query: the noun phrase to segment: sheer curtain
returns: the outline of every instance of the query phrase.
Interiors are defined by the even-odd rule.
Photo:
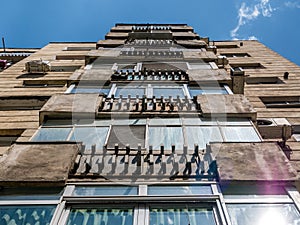
[[[154,208],[150,210],[150,225],[205,225],[214,225],[216,224],[213,213],[213,210],[208,208]]]

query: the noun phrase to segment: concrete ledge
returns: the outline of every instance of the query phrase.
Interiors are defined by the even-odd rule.
[[[254,109],[249,101],[245,96],[238,94],[231,95],[197,95],[197,103],[200,104],[201,109],[203,117],[225,117],[246,118],[250,118],[254,121],[256,121],[257,113]]]
[[[57,94],[52,96],[40,111],[39,118],[40,116],[40,125],[44,121],[45,117],[50,118],[54,117],[55,119],[59,114],[59,118],[69,118],[78,117],[82,118],[86,117],[91,118],[95,118],[96,113],[102,102],[103,97],[98,94]]]
[[[220,182],[290,182],[298,180],[297,173],[290,163],[281,149],[275,142],[263,142],[261,143],[214,143],[210,145],[211,151],[216,160],[218,168]]]
[[[79,151],[79,145],[74,143],[55,143],[50,144],[48,143],[42,144],[24,143],[20,144],[16,143],[10,147],[7,153],[0,157],[0,186],[45,186],[49,185],[58,186],[63,186],[67,180],[70,171],[73,167],[76,157]]]

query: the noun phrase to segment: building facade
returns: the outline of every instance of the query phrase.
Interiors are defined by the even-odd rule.
[[[300,160],[300,83],[300,67],[290,62],[257,41],[213,41],[194,32],[193,28],[185,24],[116,24],[104,38],[96,43],[51,43],[0,73],[0,224],[103,225],[167,225],[226,224],[230,225],[271,224],[300,224],[300,205],[299,182]]]

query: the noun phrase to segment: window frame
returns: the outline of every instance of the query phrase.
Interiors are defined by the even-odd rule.
[[[157,119],[156,117],[153,118],[138,118],[130,120],[115,119],[107,120],[96,120],[91,124],[81,124],[82,120],[78,120],[68,125],[63,124],[55,126],[56,125],[47,125],[47,121],[37,129],[37,130],[33,135],[30,140],[31,141],[43,143],[44,142],[50,142],[52,141],[33,140],[41,129],[54,128],[72,128],[66,140],[62,141],[69,141],[74,133],[76,128],[84,127],[88,128],[101,127],[108,127],[105,140],[102,147],[105,146],[107,147],[108,141],[112,130],[112,126],[145,126],[144,144],[141,148],[149,149],[149,146],[154,146],[149,144],[149,132],[151,127],[156,127],[160,128],[165,127],[180,127],[182,135],[183,144],[182,148],[187,145],[188,150],[193,150],[188,147],[189,145],[187,127],[208,127],[212,128],[214,127],[218,129],[221,136],[222,140],[216,142],[237,142],[235,141],[244,142],[260,142],[263,140],[258,131],[251,120],[244,119],[230,118],[226,118],[229,120],[225,120],[221,118],[215,118],[215,119],[206,121],[206,120],[200,117],[189,117],[167,118],[162,118],[162,122],[169,120],[166,124],[158,122],[151,123]],[[247,128],[251,129],[256,136],[257,140],[232,140],[228,141],[224,132],[223,133],[223,128],[231,128],[231,127],[239,129],[240,128]],[[189,123],[185,124],[185,119],[194,119],[199,120],[199,123]],[[101,150],[101,146],[98,147],[96,148]],[[176,123],[171,123],[173,119]],[[135,124],[136,119],[139,122]],[[159,149],[152,149],[155,150],[161,150]],[[103,122],[103,124],[97,122]],[[83,144],[85,142],[82,140]]]
[[[212,207],[216,224],[218,225],[223,224],[227,224],[224,217],[220,202],[221,195],[218,190],[217,183],[212,181],[200,181],[192,183],[192,185],[203,185],[211,187],[211,194],[189,195],[148,195],[148,188],[150,184],[139,183],[134,185],[139,189],[137,195],[105,196],[107,195],[99,196],[73,196],[76,186],[99,186],[99,187],[107,185],[114,186],[120,186],[119,184],[105,183],[68,183],[63,194],[62,199],[66,207],[63,210],[59,225],[67,225],[68,220],[72,206],[78,207],[77,206],[89,208],[105,204],[104,207],[109,206],[113,203],[118,206],[122,205],[124,207],[128,205],[128,202],[133,208],[133,225],[150,225],[150,207],[154,205],[168,205],[173,207],[175,205],[184,207],[188,204],[198,207],[210,205]],[[152,185],[167,186],[175,186],[179,184],[176,182],[167,182],[169,183],[158,184],[152,183]],[[180,182],[181,185],[191,185],[191,182]],[[128,187],[132,183],[125,183]]]
[[[3,206],[46,206],[52,206],[54,207],[54,211],[51,219],[49,222],[50,225],[54,225],[58,224],[56,223],[61,215],[64,206],[65,205],[61,203],[62,197],[62,195],[60,198],[53,200],[35,200],[31,199],[27,200],[0,200],[0,208]]]

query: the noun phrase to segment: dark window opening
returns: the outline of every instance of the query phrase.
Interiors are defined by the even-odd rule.
[[[284,83],[280,78],[276,77],[246,77],[246,83],[249,84],[284,84]]]
[[[112,126],[110,134],[108,139],[107,146],[108,149],[114,149],[116,143],[120,149],[125,149],[127,144],[129,145],[131,149],[136,149],[138,148],[138,144],[140,144],[143,149],[145,145],[145,137],[146,127],[144,126],[123,126],[115,125],[113,126]]]
[[[258,63],[240,63],[236,64],[230,64],[231,67],[234,68],[240,67],[241,68],[244,70],[247,69],[263,69],[265,68],[262,64]]]
[[[280,96],[278,97],[260,97],[261,101],[264,103],[267,108],[300,108],[300,96]]]
[[[225,56],[228,58],[243,57],[252,57],[247,53],[223,53],[220,55]]]

